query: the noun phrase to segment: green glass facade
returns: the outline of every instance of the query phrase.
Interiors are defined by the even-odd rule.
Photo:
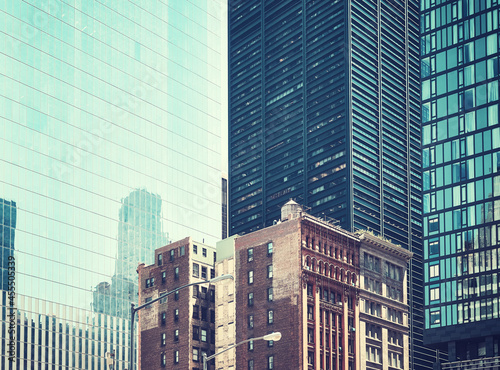
[[[0,198],[15,201],[16,321],[16,369],[80,368],[85,369],[104,369],[104,354],[115,350],[119,369],[127,368],[129,323],[127,311],[130,301],[137,299],[136,267],[139,262],[153,263],[151,250],[187,236],[213,244],[221,238],[221,160],[222,75],[221,70],[223,37],[222,20],[226,11],[220,3],[209,1],[45,1],[0,1]],[[1,368],[10,369],[7,351],[7,293],[2,291]],[[0,228],[4,235],[15,229],[4,221]]]
[[[425,329],[424,338],[426,343],[447,351],[450,360],[497,356],[500,332],[499,317],[500,259],[499,251],[500,211],[500,138],[499,109],[499,81],[500,37],[499,28],[500,6],[497,0],[473,0],[453,1],[421,0],[421,59],[423,170]]]

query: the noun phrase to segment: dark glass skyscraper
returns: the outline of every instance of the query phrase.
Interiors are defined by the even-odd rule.
[[[427,1],[422,1],[421,14],[423,173],[425,316],[424,343],[448,351],[448,361],[456,361],[499,356],[500,325],[499,314],[500,270],[499,239],[500,235],[500,144],[499,103],[499,29],[500,7],[498,0]]]
[[[279,218],[280,208],[290,197],[309,208],[312,215],[334,217],[345,230],[369,229],[414,252],[409,272],[411,331],[411,368],[428,369],[435,358],[423,345],[422,235],[420,121],[419,42],[419,1],[332,0],[310,1],[303,0],[265,1],[230,1],[229,18],[229,105],[230,234],[248,232],[270,225]]]

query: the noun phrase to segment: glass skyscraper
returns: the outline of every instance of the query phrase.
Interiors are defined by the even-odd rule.
[[[128,368],[129,329],[128,310],[137,293],[137,262],[151,264],[154,249],[187,236],[213,244],[220,239],[222,227],[221,176],[222,117],[225,112],[222,88],[224,77],[222,71],[225,8],[222,2],[208,0],[192,1],[55,1],[0,1],[0,195],[3,211],[10,211],[10,218],[1,218],[0,230],[12,240],[15,227],[16,297],[16,364],[10,364],[5,350],[7,343],[6,293],[2,293],[1,368],[34,369],[64,368],[103,369],[105,352],[114,351],[118,362],[115,369]]]
[[[229,10],[229,182],[230,234],[249,232],[271,225],[280,218],[280,207],[290,198],[310,208],[309,213],[322,217],[333,217],[346,230],[369,229],[414,252],[409,270],[411,369],[429,369],[434,361],[435,354],[423,346],[423,287],[420,116],[419,35],[419,2],[415,0],[398,1],[356,0],[313,0],[261,1],[230,1]]]
[[[500,156],[499,85],[500,36],[499,31],[500,6],[498,0],[477,0],[447,1],[421,0],[421,47],[423,175],[425,315],[424,342],[448,352],[448,361],[456,361],[499,356],[500,325],[499,316],[500,268],[499,240],[500,236]]]

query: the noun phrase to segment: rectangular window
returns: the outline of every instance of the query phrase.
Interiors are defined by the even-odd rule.
[[[254,257],[253,256],[253,248],[249,248],[247,251],[247,262],[252,262]]]
[[[162,274],[162,284],[165,284],[166,282],[166,271],[163,271]]]
[[[202,253],[203,257],[207,257],[207,249],[206,248],[202,248]]]
[[[193,305],[193,318],[195,319],[199,319],[199,306],[197,305]]]
[[[205,329],[201,329],[201,341],[203,342],[207,342],[207,330]]]
[[[202,270],[201,275],[202,279],[207,279],[207,267],[203,267],[202,265]]]
[[[250,340],[248,343],[248,349],[249,351],[253,351],[254,349],[254,344],[253,340]]]
[[[273,324],[274,320],[274,311],[272,310],[268,310],[268,324]]]
[[[429,268],[429,274],[430,278],[440,277],[439,276],[439,264],[434,264],[436,265],[430,265]]]
[[[196,254],[198,253],[198,249],[197,245],[193,245],[193,253]]]
[[[161,355],[161,365],[162,367],[166,367],[166,355],[167,354],[163,353]]]
[[[267,268],[267,278],[269,278],[269,279],[273,277],[273,265],[268,265]]]
[[[178,321],[179,317],[179,310],[177,307],[174,311],[174,321]]]
[[[268,369],[274,369],[274,356],[272,355],[268,357]]]
[[[166,313],[164,312],[162,312],[161,317],[161,324],[162,326],[166,325]]]
[[[267,289],[267,294],[268,300],[269,302],[273,301],[273,288],[271,287]]]
[[[254,326],[254,317],[251,313],[251,315],[248,315],[248,328],[252,329]]]
[[[199,349],[197,348],[193,348],[193,361],[195,362],[199,362]]]
[[[248,293],[248,306],[253,306],[253,297],[254,299],[253,291],[252,293]]]
[[[314,320],[314,307],[310,305],[308,305],[307,308],[307,316],[308,320]]]
[[[204,321],[208,321],[208,308],[202,306],[201,311],[201,319]]]
[[[161,266],[162,264],[162,254],[158,254],[157,258],[157,262],[158,266]]]
[[[177,280],[179,279],[179,267],[175,267],[174,272],[174,279]]]
[[[195,263],[193,263],[193,276],[198,278],[199,276],[199,265]]]
[[[437,288],[431,288],[430,291],[430,300],[432,301],[441,299],[440,298],[440,294],[439,287],[435,287]]]
[[[254,370],[254,360],[252,359],[248,361],[248,370]],[[250,343],[249,344],[250,346]]]
[[[248,272],[248,284],[253,284],[253,278],[254,278],[253,274],[253,270],[249,271]]]
[[[177,301],[179,300],[179,291],[175,291],[174,296],[174,300]]]
[[[193,340],[199,340],[199,327],[197,326],[193,326]]]
[[[165,346],[166,344],[166,333],[162,333],[161,336],[161,346]]]
[[[173,262],[175,257],[175,251],[173,248],[170,252],[170,262]]]
[[[271,242],[270,241],[267,245],[267,252],[268,256],[272,255],[273,253],[273,243]]]
[[[181,246],[180,249],[180,256],[184,256],[185,254],[185,246]]]
[[[174,352],[174,363],[177,364],[179,363],[179,352],[180,351],[176,350]]]
[[[179,339],[179,329],[175,329],[174,332],[174,342],[177,342]]]

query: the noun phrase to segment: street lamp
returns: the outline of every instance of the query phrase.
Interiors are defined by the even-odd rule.
[[[207,370],[207,363],[218,355],[223,353],[229,350],[237,347],[241,345],[242,344],[257,340],[275,341],[279,341],[283,335],[279,332],[274,332],[260,337],[252,338],[242,341],[223,350],[208,357],[207,357],[206,353],[203,353],[203,370]]]
[[[229,274],[224,274],[226,275],[221,275],[209,280],[202,281],[190,283],[177,288],[171,291],[167,292],[152,300],[136,307],[134,303],[131,304],[131,318],[130,341],[130,352],[129,356],[130,368],[129,370],[133,370],[134,368],[133,361],[134,363],[134,331],[135,313],[140,310],[184,288],[189,287],[194,285],[198,285],[207,283],[211,284],[223,280],[230,279],[234,280],[233,276]]]

